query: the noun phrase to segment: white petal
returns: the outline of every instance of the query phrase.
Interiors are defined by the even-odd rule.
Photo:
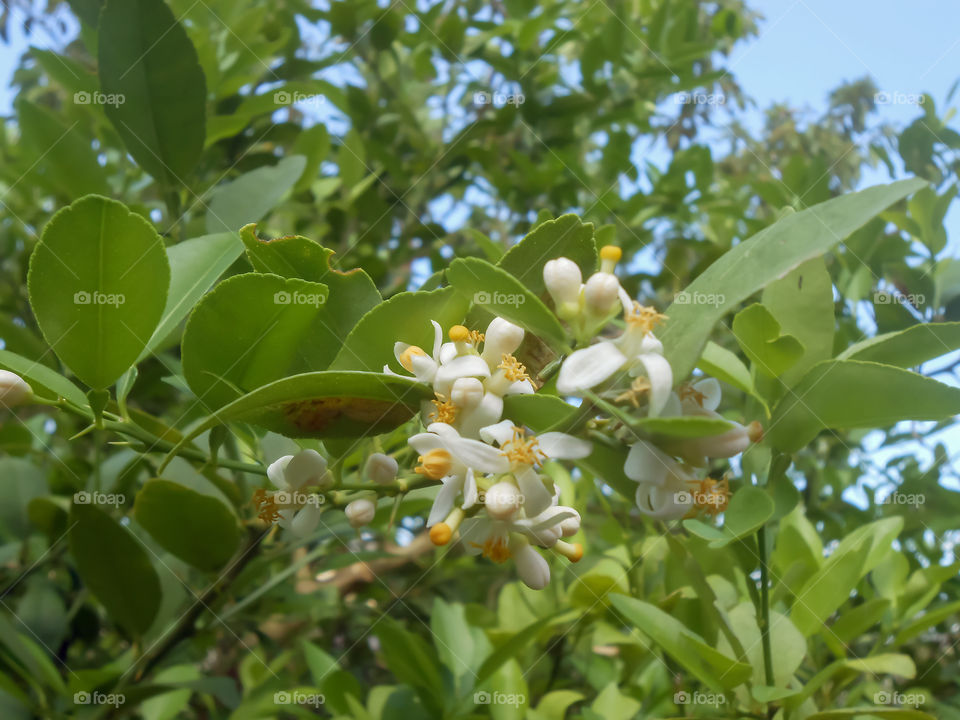
[[[649,403],[649,415],[654,418],[661,412],[669,399],[673,382],[672,370],[668,362],[662,355],[650,353],[639,355],[637,359],[643,366],[650,384]]]
[[[454,427],[446,423],[434,422],[427,426],[427,432],[434,433],[446,439],[453,438],[458,438],[459,434]]]
[[[440,345],[438,360],[442,365],[450,362],[457,357],[457,353],[458,351],[455,343],[450,342]]]
[[[463,490],[464,496],[463,509],[469,509],[477,502],[478,496],[478,490],[474,474],[472,468],[467,468]]]
[[[592,452],[592,443],[588,441],[560,432],[547,432],[537,436],[539,449],[550,459],[578,459],[586,457]]]
[[[550,571],[548,563],[541,554],[527,543],[523,547],[514,549],[514,558],[518,574],[522,581],[531,589],[540,590],[547,586],[550,580]]]
[[[434,328],[434,342],[432,356],[435,361],[439,361],[439,354],[443,336],[443,332],[441,326],[436,321],[432,320],[430,321]]]
[[[503,398],[493,393],[486,392],[479,406],[469,410],[464,410],[460,416],[460,430],[462,435],[468,437],[477,437],[483,428],[499,421],[503,412]]]
[[[684,490],[673,487],[658,487],[646,484],[640,484],[637,490],[635,499],[640,512],[652,518],[667,520],[682,518],[690,509],[690,505],[683,502]]]
[[[640,348],[640,353],[650,353],[663,354],[663,347],[662,342],[655,337],[653,333],[646,333],[643,337]]]
[[[604,341],[584,349],[575,351],[563,362],[558,376],[557,389],[561,394],[574,394],[579,390],[589,389],[607,380],[626,363],[627,359],[612,342]]]
[[[464,355],[455,358],[449,362],[440,366],[435,374],[433,382],[435,391],[443,397],[449,397],[454,381],[462,377],[471,377],[484,378],[490,376],[490,371],[486,363],[478,355]]]
[[[529,379],[519,381],[515,382],[507,388],[505,395],[527,394],[531,394],[535,392],[533,385]]]
[[[292,459],[294,455],[287,455],[280,458],[269,465],[267,469],[267,476],[276,488],[283,490],[289,490],[289,485],[285,478],[284,472],[286,467]]]
[[[459,438],[446,440],[448,450],[461,462],[465,465],[485,473],[500,473],[507,472],[510,467],[509,461],[498,449],[478,440],[466,438]]]
[[[703,403],[696,403],[705,410],[715,411],[720,403],[722,393],[720,383],[713,377],[701,380],[693,385],[693,390],[704,395]]]
[[[394,343],[394,354],[396,359],[399,364],[403,367],[401,360],[403,354],[410,346],[410,344],[399,341]]]
[[[536,516],[551,506],[552,496],[540,478],[539,474],[531,468],[527,467],[515,475],[518,485],[523,496],[523,506],[528,517]]]
[[[671,392],[669,397],[660,414],[663,417],[674,417],[683,415],[683,405],[675,392]]]
[[[668,473],[672,471],[678,463],[647,441],[640,440],[631,447],[624,465],[624,472],[627,477],[642,484],[649,484],[657,486],[663,485]]]
[[[302,538],[310,535],[315,531],[321,520],[321,509],[316,505],[311,504],[304,507],[298,511],[289,524],[289,528],[292,533],[298,537]]]
[[[427,527],[431,527],[436,524],[443,521],[450,513],[453,509],[455,500],[461,489],[462,485],[462,479],[454,476],[447,476],[441,480],[442,486],[436,497],[427,521]]]
[[[419,454],[423,455],[433,450],[445,447],[443,439],[440,435],[435,432],[428,431],[411,436],[408,440],[408,444],[416,450]],[[432,427],[438,423],[435,423],[430,426]]]
[[[470,518],[463,521],[460,527],[460,539],[466,552],[472,555],[479,555],[482,551],[482,547],[492,530],[492,523],[488,519],[481,517],[476,518]]]
[[[513,436],[513,430],[514,424],[512,420],[506,419],[498,423],[481,428],[479,432],[481,439],[488,443],[495,442],[501,446],[507,443]]]
[[[284,471],[284,476],[290,488],[299,488],[313,484],[321,484],[327,470],[327,460],[315,450],[309,449],[304,449],[291,458]]]

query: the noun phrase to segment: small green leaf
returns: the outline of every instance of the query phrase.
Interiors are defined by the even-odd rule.
[[[158,324],[166,301],[170,278],[169,263],[161,240],[150,223],[130,211],[121,203],[92,194],[57,212],[47,225],[31,257],[28,283],[31,305],[45,338],[60,358],[84,383],[94,388],[106,388],[121,376],[139,357]]]
[[[789,394],[780,401],[774,410],[767,437],[772,445],[784,452],[795,452],[811,441],[824,428],[838,429],[884,427],[906,420],[942,420],[960,413],[960,390],[915,373],[887,365],[869,362],[833,360],[821,363],[812,368]]]
[[[452,261],[446,272],[449,282],[463,298],[536,334],[559,353],[568,351],[566,331],[546,305],[518,280],[506,271],[479,258],[460,258]]]
[[[69,544],[79,575],[90,590],[106,608],[111,617],[131,633],[142,635],[151,625],[160,605],[161,593],[160,581],[143,545],[106,513],[93,505],[73,504],[70,514]]]
[[[731,328],[738,343],[748,357],[753,361],[755,368],[770,377],[779,377],[797,362],[804,352],[803,344],[796,337],[782,334],[779,323],[762,304],[756,303],[736,314]]]
[[[37,361],[26,358],[6,350],[0,350],[0,368],[14,372],[24,378],[39,395],[52,398],[61,397],[80,407],[85,407],[87,403],[85,393],[67,378]]]
[[[539,433],[554,430],[563,431],[578,416],[578,409],[556,396],[541,394],[520,394],[505,397],[503,417],[508,418],[520,425],[525,425]]]
[[[298,154],[282,158],[276,165],[257,168],[241,175],[234,180],[217,187],[209,202],[206,215],[206,228],[208,233],[235,232],[247,224],[259,221],[281,201],[295,185],[306,165],[306,158]]]
[[[195,49],[186,32],[163,0],[108,0],[100,13],[99,36],[110,40],[99,43],[98,67],[102,92],[115,101],[105,104],[106,113],[137,163],[158,181],[169,187],[178,187],[186,183],[202,152],[205,132],[206,80]]]
[[[239,543],[240,533],[235,516],[222,502],[212,496],[204,495],[177,483],[161,479],[154,479],[147,482],[135,497],[134,513],[137,521],[164,549],[193,566],[206,571],[219,570],[232,557]]]
[[[912,326],[904,330],[882,334],[866,339],[851,346],[838,356],[838,360],[856,360],[882,363],[902,368],[916,367],[927,361],[954,351],[960,346],[960,322],[948,322],[946,323],[924,323]]]
[[[535,295],[543,295],[545,288],[543,277],[543,267],[549,260],[559,257],[566,257],[577,263],[585,279],[596,270],[597,262],[597,249],[593,237],[594,229],[592,223],[583,223],[576,214],[567,214],[539,224],[501,258],[497,265],[517,278],[523,286]]]
[[[725,419],[691,415],[692,416],[657,417],[649,417],[633,418],[629,426],[636,430],[640,430],[667,438],[692,438],[703,437],[721,434],[728,431],[733,427],[730,422]]]

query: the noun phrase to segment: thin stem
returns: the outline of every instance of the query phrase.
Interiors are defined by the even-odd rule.
[[[764,667],[766,684],[771,687],[775,685],[770,637],[769,577],[766,525],[762,525],[758,531],[757,535],[760,557],[760,572],[761,616],[760,625],[764,663]]]

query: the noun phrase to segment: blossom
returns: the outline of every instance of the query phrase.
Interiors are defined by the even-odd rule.
[[[23,404],[29,400],[33,393],[31,386],[20,376],[15,373],[5,370],[0,370],[0,406],[4,406],[10,408]]]
[[[650,443],[640,440],[631,447],[624,466],[624,475],[638,483],[635,499],[640,512],[650,517],[665,520],[672,520],[681,518],[691,510],[690,493],[691,485],[696,484],[698,480],[674,459]]]
[[[317,486],[324,490],[331,485],[332,479],[328,472],[326,459],[314,450],[306,449],[295,455],[283,456],[267,467],[267,476],[279,492],[268,494],[260,488],[254,495],[254,502],[258,507],[258,513],[261,519],[270,522],[277,521],[279,525],[299,537],[309,536],[320,522],[320,504],[318,495],[304,493],[304,489],[310,486]]]
[[[352,527],[357,528],[367,525],[373,520],[376,512],[376,506],[374,502],[369,499],[361,498],[352,501],[346,505],[344,511],[349,523]]]
[[[381,453],[372,453],[368,459],[364,467],[364,476],[369,480],[375,483],[384,485],[392,482],[396,479],[398,471],[398,464],[396,460],[388,455]]]

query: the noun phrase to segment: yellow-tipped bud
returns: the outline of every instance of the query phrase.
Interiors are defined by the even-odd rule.
[[[401,354],[399,360],[400,364],[409,372],[413,372],[412,358],[415,356],[425,356],[426,354],[424,350],[417,346],[408,346]]]
[[[620,247],[612,245],[607,245],[600,249],[600,259],[616,262],[619,262],[622,256],[622,250]]]
[[[576,563],[583,557],[584,551],[581,543],[569,543],[559,539],[553,547],[554,550],[565,557],[572,562]]]
[[[429,532],[429,536],[432,543],[437,546],[443,546],[449,543],[452,537],[453,531],[446,522],[440,522],[432,527]]]
[[[424,455],[420,456],[418,459],[421,464],[415,468],[415,472],[431,479],[436,480],[440,480],[448,474],[452,468],[452,456],[447,450],[438,448],[429,451]]]
[[[762,441],[764,437],[764,429],[759,421],[752,421],[747,427],[748,437],[752,443],[757,443]]]
[[[449,333],[450,340],[454,342],[464,342],[470,339],[470,332],[464,325],[455,325],[450,328]]]

